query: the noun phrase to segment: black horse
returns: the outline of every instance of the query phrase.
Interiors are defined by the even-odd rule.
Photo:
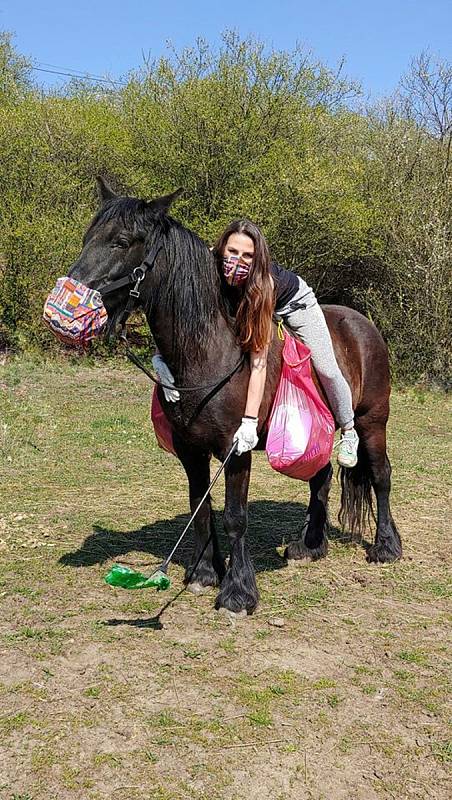
[[[100,179],[101,207],[85,234],[82,252],[68,274],[95,290],[132,273],[152,250],[160,249],[141,286],[139,300],[159,350],[172,371],[177,386],[200,386],[198,391],[182,392],[179,403],[167,403],[160,388],[158,396],[173,430],[174,447],[188,477],[191,509],[195,508],[209,485],[211,455],[223,461],[231,446],[233,434],[239,426],[245,405],[249,375],[247,359],[228,381],[223,381],[242,357],[234,332],[233,305],[214,258],[204,241],[166,214],[179,192],[148,202],[135,198],[118,196]],[[342,492],[340,522],[360,535],[372,509],[372,487],[377,499],[376,542],[368,548],[368,561],[391,562],[401,557],[401,543],[389,506],[391,469],[386,450],[386,424],[388,419],[390,386],[387,348],[377,329],[364,317],[350,308],[331,305],[323,307],[339,365],[351,388],[360,442],[357,467],[341,470]],[[212,537],[194,572],[188,567],[189,588],[196,593],[209,586],[220,586],[215,607],[252,613],[258,602],[256,579],[245,536],[247,528],[247,501],[252,453],[232,456],[225,469],[226,487],[224,525],[230,541],[230,559],[226,570],[214,529],[210,499],[205,500],[195,520],[194,566],[205,544]],[[329,463],[310,482],[310,498],[307,516],[299,538],[288,545],[285,558],[314,560],[327,555],[327,500],[333,470]],[[265,430],[281,369],[281,343],[275,335],[269,352],[266,388],[259,415],[260,447],[265,445]],[[122,286],[104,297],[110,332],[114,331],[128,301],[129,289]],[[213,390],[204,387],[218,383]]]

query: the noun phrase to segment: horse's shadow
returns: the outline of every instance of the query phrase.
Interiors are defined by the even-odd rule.
[[[158,521],[135,530],[121,531],[108,529],[97,525],[93,526],[93,533],[88,536],[77,550],[63,554],[58,561],[65,566],[84,567],[118,559],[127,564],[127,554],[140,552],[150,556],[149,562],[155,567],[155,560],[163,562],[189,519],[189,514],[177,516],[171,519]],[[301,503],[263,500],[249,503],[248,541],[256,572],[282,569],[286,562],[276,549],[299,537],[306,515],[307,506]],[[193,546],[193,532],[190,530],[173,557],[172,562],[186,567],[190,562]],[[221,512],[215,512],[215,525],[223,554],[227,554],[229,550],[228,543],[223,531]],[[352,540],[335,526],[330,525],[328,533],[329,539]],[[139,566],[145,567],[148,563],[145,559]],[[138,566],[134,557],[133,566]]]

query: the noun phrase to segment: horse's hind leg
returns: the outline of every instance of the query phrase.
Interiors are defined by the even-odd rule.
[[[190,564],[186,569],[185,578],[187,588],[195,594],[200,594],[209,587],[215,587],[219,585],[225,573],[224,561],[221,554],[215,529],[210,495],[208,495],[194,519],[195,545]],[[210,457],[208,453],[196,451],[185,446],[174,437],[175,448],[188,477],[191,513],[194,512],[210,483]],[[205,552],[200,556],[204,546]],[[210,537],[210,542],[205,546]]]
[[[221,584],[220,591],[215,604],[217,609],[223,608],[236,613],[245,611],[250,615],[255,609],[259,599],[254,570],[249,553],[245,536],[247,528],[247,501],[251,460],[251,453],[247,452],[239,457],[233,456],[225,468],[226,491],[224,519],[224,526],[229,538],[230,546],[230,556],[228,568]]]
[[[363,455],[367,459],[370,473],[370,478],[377,500],[377,527],[375,541],[368,549],[367,558],[369,562],[392,562],[400,558],[402,554],[402,548],[400,536],[391,514],[389,499],[391,484],[391,466],[387,455],[386,444],[386,422],[366,421],[365,417],[357,420],[357,427],[360,437],[360,445],[364,451]]]
[[[300,560],[313,561],[326,556],[328,548],[328,542],[326,534],[328,497],[333,471],[330,462],[309,481],[310,487],[310,500],[300,538],[289,543],[285,551],[284,557],[288,560]]]

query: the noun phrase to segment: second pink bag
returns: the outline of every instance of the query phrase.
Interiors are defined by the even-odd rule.
[[[333,416],[321,398],[314,384],[311,373],[310,350],[301,342],[286,334],[283,351],[283,366],[271,413],[266,448],[267,457],[272,468],[290,477],[307,481],[315,475],[331,458],[335,428]]]
[[[166,451],[176,455],[173,444],[172,429],[169,423],[158,398],[157,391],[157,386],[154,386],[152,394],[151,407],[151,420],[154,428],[154,432],[159,446]]]

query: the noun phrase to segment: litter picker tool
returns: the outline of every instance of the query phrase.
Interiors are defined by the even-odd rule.
[[[118,564],[113,565],[110,570],[104,578],[105,582],[112,586],[130,589],[138,589],[154,587],[159,591],[169,589],[171,582],[167,574],[167,570],[176,551],[180,545],[188,530],[214,485],[220,476],[229,460],[235,451],[238,443],[235,440],[232,446],[201,499],[191,517],[168,556],[162,563],[158,569],[153,572],[150,576],[146,576],[138,571],[126,566]],[[210,540],[209,537],[198,559],[198,563],[202,556]]]

